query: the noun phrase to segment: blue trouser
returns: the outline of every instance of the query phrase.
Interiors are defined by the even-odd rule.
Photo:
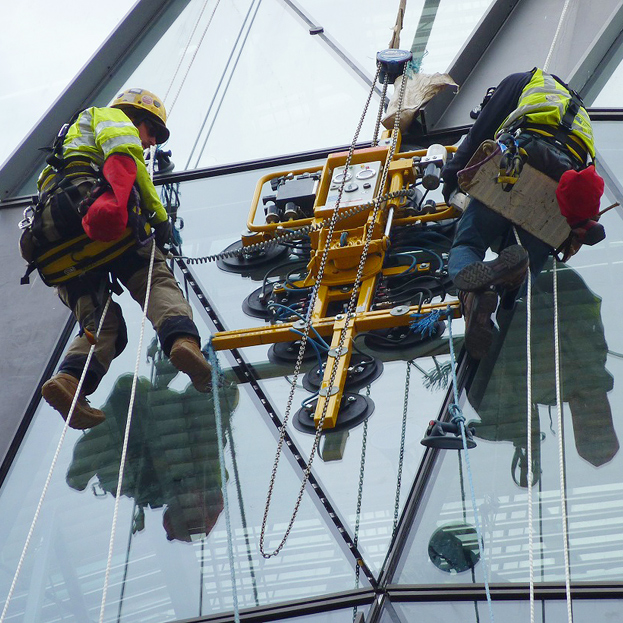
[[[501,215],[488,208],[481,202],[472,198],[458,224],[455,236],[449,256],[448,267],[449,277],[453,280],[459,271],[467,265],[484,260],[487,249],[494,248],[498,252],[507,247],[517,243],[513,231],[513,224]],[[521,243],[529,254],[531,272],[534,279],[540,273],[552,249],[549,245],[517,226],[517,230]]]

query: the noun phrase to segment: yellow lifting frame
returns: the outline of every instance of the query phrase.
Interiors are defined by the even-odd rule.
[[[389,310],[371,310],[378,279],[381,274],[397,274],[401,269],[382,269],[391,228],[459,216],[458,210],[441,203],[433,213],[410,216],[403,212],[404,197],[390,199],[378,210],[375,218],[371,206],[359,211],[351,205],[337,208],[346,217],[336,220],[332,238],[328,240],[328,228],[319,226],[332,217],[334,207],[325,207],[334,170],[347,164],[348,151],[329,155],[324,166],[269,174],[261,178],[257,184],[247,222],[249,233],[248,241],[243,235],[243,245],[258,242],[258,233],[263,240],[271,239],[282,231],[311,225],[312,252],[307,275],[300,285],[307,287],[315,285],[322,257],[326,257],[324,269],[312,314],[310,336],[314,332],[323,337],[332,336],[328,359],[319,393],[314,419],[317,427],[325,411],[323,428],[328,429],[336,426],[352,352],[352,342],[357,333],[408,325],[416,313],[427,314],[437,310],[449,310],[454,318],[461,316],[458,302],[413,306],[399,306]],[[282,176],[316,172],[323,169],[315,201],[313,218],[298,219],[285,223],[255,224],[256,214],[263,188],[270,180]],[[304,330],[304,320],[260,327],[215,333],[211,341],[215,351],[292,341],[295,333]],[[375,188],[374,196],[402,190],[415,181],[417,173],[412,158],[426,156],[426,150],[396,154],[390,164],[385,189]],[[331,301],[349,301],[354,287],[362,254],[367,245],[367,256],[362,270],[355,308],[346,327],[347,314],[326,315]],[[350,162],[350,167],[373,162],[385,164],[389,153],[387,145],[354,150]],[[334,383],[330,388],[331,375]]]

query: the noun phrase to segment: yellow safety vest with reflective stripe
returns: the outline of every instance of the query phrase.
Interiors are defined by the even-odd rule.
[[[154,214],[149,220],[154,225],[167,220],[167,213],[159,198],[146,166],[138,130],[122,110],[115,108],[99,108],[93,107],[83,111],[68,130],[63,142],[62,159],[73,159],[91,162],[99,170],[108,156],[117,153],[131,156],[137,164],[137,181],[143,209],[147,215]],[[57,172],[49,165],[39,175],[38,188],[40,192],[44,191]]]
[[[503,122],[496,133],[496,138],[510,127],[533,126],[548,126],[552,128],[552,136],[560,126],[568,107],[572,101],[572,95],[566,87],[557,81],[554,77],[540,69],[536,69],[530,81],[524,88],[519,99],[518,106]],[[590,155],[594,160],[595,154],[593,132],[589,116],[584,107],[580,105],[577,113],[570,123],[569,136],[580,144]]]

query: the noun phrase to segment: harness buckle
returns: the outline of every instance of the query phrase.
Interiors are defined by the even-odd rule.
[[[27,229],[31,227],[34,221],[35,211],[34,207],[31,205],[24,209],[23,214],[23,218],[18,224],[19,229],[23,230]]]

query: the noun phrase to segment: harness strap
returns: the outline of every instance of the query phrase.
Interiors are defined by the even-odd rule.
[[[521,126],[522,132],[525,131],[538,138],[564,151],[575,159],[582,166],[586,165],[588,158],[588,151],[577,138],[560,128],[552,132],[552,126],[533,124],[525,124]]]

